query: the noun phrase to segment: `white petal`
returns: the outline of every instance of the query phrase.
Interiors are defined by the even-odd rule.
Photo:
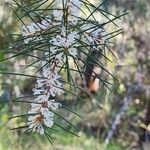
[[[37,133],[38,131],[42,136],[44,133],[44,129],[42,125],[38,125],[37,129]]]
[[[49,119],[50,120],[45,119],[44,122],[44,124],[48,127],[52,127],[54,123],[53,120]]]
[[[55,102],[56,101],[52,100],[48,102],[48,107],[54,110],[58,109],[56,108],[63,106],[59,103],[55,103]]]

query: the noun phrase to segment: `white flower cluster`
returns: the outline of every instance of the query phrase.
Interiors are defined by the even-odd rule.
[[[91,33],[87,33],[87,37],[90,43],[95,43],[93,42],[100,43],[101,43],[105,41],[105,35],[107,34],[105,30],[101,28],[99,29],[98,29],[94,31]]]
[[[57,93],[59,95],[63,92],[62,88],[63,90],[63,84],[59,81],[60,77],[55,70],[53,70],[49,68],[45,67],[43,70],[43,75],[44,79],[37,79],[36,89],[35,87],[33,90],[35,95],[42,94],[46,94],[49,98],[50,96],[55,97]],[[47,89],[44,88],[43,90],[43,87],[47,87]]]
[[[26,44],[30,41],[35,41],[43,39],[41,33],[42,33],[56,26],[56,28],[59,31],[53,36],[50,35],[49,42],[49,49],[45,54],[45,59],[49,59],[49,56],[51,61],[47,64],[47,62],[41,61],[42,67],[43,67],[41,75],[44,78],[38,78],[34,89],[33,90],[35,96],[37,96],[36,100],[31,105],[31,109],[28,113],[29,115],[28,120],[29,130],[40,133],[44,135],[45,127],[52,127],[54,123],[53,116],[54,118],[54,112],[52,112],[62,106],[54,100],[57,95],[61,95],[64,91],[64,86],[60,80],[61,76],[58,73],[60,66],[66,62],[66,56],[70,56],[77,59],[77,48],[79,44],[78,40],[84,40],[83,43],[93,44],[97,43],[101,43],[101,41],[105,41],[103,38],[104,32],[101,28],[93,31],[88,30],[89,26],[82,26],[77,33],[75,26],[78,22],[80,14],[80,8],[81,4],[80,0],[64,0],[65,5],[66,9],[61,8],[52,12],[52,17],[47,16],[39,23],[32,23],[27,26],[23,25],[22,35]],[[69,28],[64,25],[64,19],[63,21],[65,15],[67,15],[67,21]],[[79,36],[79,31],[83,31],[87,29],[84,33],[84,38]],[[59,6],[61,0],[55,0],[56,5]]]
[[[46,66],[46,67],[43,68],[43,72],[42,77],[44,78],[37,79],[37,84],[36,84],[34,89],[33,90],[35,96],[37,96],[36,100],[35,98],[35,103],[32,103],[31,106],[31,110],[27,113],[31,116],[28,117],[28,122],[29,128],[31,131],[35,131],[41,133],[39,134],[44,134],[44,127],[42,126],[51,127],[52,127],[54,123],[53,118],[54,114],[52,111],[52,110],[56,110],[57,108],[61,107],[61,105],[60,103],[56,103],[54,99],[50,100],[51,97],[55,97],[57,93],[59,96],[62,92],[63,94],[63,84],[59,81],[60,77],[55,71],[54,67],[53,70]]]
[[[65,38],[65,36],[62,32],[62,35],[57,35],[57,36],[52,38],[50,41],[50,43],[52,46],[50,49],[51,53],[54,54],[55,57],[60,63],[61,61],[64,62],[66,61],[66,56],[65,58],[64,54],[70,55],[75,58],[76,58],[77,54],[77,50],[76,48],[77,44],[76,43],[76,38],[77,40],[79,36],[78,36],[77,32],[74,31],[74,32],[69,33]]]
[[[63,19],[63,17],[64,13],[62,9],[58,9],[60,10],[54,10],[53,13],[53,21],[50,16],[46,16],[45,19],[42,20],[41,23],[37,23],[35,22],[28,25],[27,26],[23,25],[22,30],[22,36],[24,37],[24,41],[26,44],[31,40],[37,41],[41,39],[41,37],[37,36],[35,39],[35,35],[37,35],[39,33],[43,32],[56,25],[60,25]],[[68,0],[67,2],[66,9],[68,17],[68,24],[70,21],[71,25],[76,25],[78,21],[78,19],[80,12],[80,3],[82,3],[78,0]],[[56,0],[55,2],[58,7],[60,3],[60,0]]]
[[[51,23],[51,19],[47,18],[44,20],[43,19],[41,23],[31,23],[31,24],[26,26],[24,25],[23,24],[22,31],[22,36],[24,37],[24,41],[26,44],[31,40],[39,40],[42,38],[40,37],[35,37],[35,34],[43,32],[48,29],[52,26]]]
[[[94,26],[89,24],[84,24],[86,25],[82,25],[80,28],[82,32],[83,32],[85,37],[86,37],[86,41],[91,44],[93,45],[95,43],[100,44],[104,44],[102,43],[107,42],[107,38],[109,38],[109,34],[107,33],[105,29],[101,28],[97,28],[96,30]]]
[[[78,39],[78,35],[75,31],[68,33],[66,36],[66,32],[65,27],[62,27],[62,32],[54,37],[49,41],[50,45],[50,52],[53,56],[53,62],[47,66],[46,62],[41,61],[42,66],[44,66],[41,74],[43,78],[38,78],[34,89],[33,90],[35,96],[37,96],[38,97],[34,100],[36,101],[31,104],[31,109],[28,113],[29,115],[28,120],[29,130],[32,131],[37,132],[41,134],[44,134],[44,127],[52,127],[54,123],[53,118],[55,113],[51,110],[55,110],[62,106],[61,105],[60,103],[56,103],[54,99],[57,95],[61,95],[62,94],[64,90],[63,91],[64,86],[60,81],[61,76],[58,74],[58,70],[59,70],[57,66],[62,64],[65,60],[64,54],[70,55],[75,58],[77,56],[76,41],[77,37]],[[24,41],[26,44],[30,41],[34,41],[41,40],[42,38],[41,33],[42,33],[56,25],[61,25],[62,19],[63,21],[64,11],[61,9],[57,10],[53,10],[53,16],[51,17],[48,16],[39,23],[35,23],[35,22],[28,25],[27,26],[23,25],[22,34],[23,38],[24,36]],[[67,16],[68,14],[68,21],[70,25],[74,25],[76,24],[78,19],[79,13],[80,2],[79,1],[67,0],[69,1],[65,1],[66,5],[66,11],[68,11]],[[60,1],[56,0],[55,2],[58,7],[60,2]],[[47,58],[47,53],[45,53],[45,57]]]

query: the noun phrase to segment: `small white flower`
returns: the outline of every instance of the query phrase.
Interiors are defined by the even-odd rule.
[[[42,135],[44,134],[44,129],[42,125],[40,123],[36,128],[35,126],[33,130],[35,130]]]
[[[38,24],[34,23],[31,23],[31,24],[27,26],[29,33],[27,33],[28,35],[33,34],[34,34],[38,31],[40,31],[40,26],[39,28]]]
[[[51,43],[53,47],[50,49],[51,53],[55,54],[57,55],[55,56],[61,63],[61,61],[65,62],[65,58],[64,53],[68,52],[66,53],[68,53],[75,58],[76,58],[77,54],[77,49],[75,48],[77,44],[76,45],[76,41],[79,37],[79,35],[75,31],[68,34],[67,37],[62,36],[66,33],[65,32],[65,31],[62,27],[62,33],[63,35],[58,35],[54,38],[51,38],[53,39],[49,41],[50,43],[50,45]],[[57,53],[59,52],[59,54],[56,54]]]
[[[54,95],[55,97],[57,93],[59,96],[62,92],[63,94],[63,89],[64,85],[59,81],[60,77],[56,72],[53,72],[47,68],[48,69],[44,68],[43,71],[43,77],[44,75],[45,79],[37,79],[36,89],[35,87],[33,90],[35,95],[42,94],[44,95],[45,94],[49,96],[50,96],[50,95],[54,97]],[[43,89],[42,88],[42,87],[47,87]]]
[[[38,88],[40,89],[34,88],[33,91],[34,95],[40,95],[45,93],[45,89],[42,89]]]
[[[34,133],[35,131],[41,134],[44,134],[44,130],[43,125],[47,126],[48,127],[52,127],[54,123],[53,121],[52,114],[52,113],[45,111],[43,111],[43,112],[45,116],[44,116],[41,114],[36,115],[34,116],[30,116],[28,117],[28,121],[29,129],[33,131]]]
[[[63,14],[62,10],[54,10],[53,12],[54,20],[59,21],[61,21],[63,16]]]
[[[69,0],[67,5],[68,7],[69,16],[68,19],[71,23],[72,25],[76,25],[78,21],[78,16],[79,18],[80,12],[81,2],[78,0]]]
[[[39,113],[43,111],[43,108],[49,108],[53,110],[55,110],[62,106],[60,103],[55,102],[55,100],[50,100],[37,98],[35,101],[38,103],[31,103],[31,109],[28,113],[30,114],[35,113]],[[46,97],[43,95],[42,95],[42,96]]]
[[[43,121],[43,119],[41,115],[37,115],[33,116],[30,116],[28,117],[28,121],[29,129],[33,131],[33,132],[37,132],[41,134],[41,135],[44,134],[44,129],[42,125]]]
[[[79,37],[80,36],[76,33],[78,32],[73,31],[75,32],[70,32],[72,33],[68,34],[66,43],[67,42],[68,43],[68,47],[75,43],[76,41]]]
[[[48,110],[50,109],[43,107],[41,107],[41,110],[40,110],[42,114],[44,119],[46,118],[49,119],[53,119],[54,113]]]
[[[89,28],[90,30],[87,30],[85,33],[85,35],[88,41],[88,43],[93,44],[96,42],[96,43],[100,43],[101,44],[108,41],[105,40],[110,36],[106,34],[108,33],[102,28],[100,28],[96,30],[92,31],[94,29],[91,30],[89,26],[88,28],[86,28],[84,25],[81,29],[81,30],[85,30],[88,29]]]
[[[50,24],[50,20],[46,19],[47,20],[42,20],[42,24],[47,30],[51,25]]]
[[[44,120],[44,124],[48,127],[50,128],[51,127],[54,125],[53,118],[45,118]]]
[[[54,110],[55,110],[62,106],[62,104],[58,103],[57,104],[54,100],[50,100],[48,103],[48,108],[50,108]]]
[[[70,55],[74,57],[75,59],[77,56],[77,49],[75,48],[69,48],[69,50],[68,50]]]
[[[46,95],[40,95],[34,100],[37,102],[41,102],[48,101],[49,97]]]

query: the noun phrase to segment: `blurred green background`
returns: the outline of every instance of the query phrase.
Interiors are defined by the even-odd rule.
[[[115,44],[111,47],[119,59],[115,61],[112,55],[108,56],[109,58],[113,60],[112,63],[106,63],[107,67],[119,81],[117,81],[109,78],[115,85],[112,92],[101,87],[99,91],[92,95],[92,100],[88,103],[75,102],[69,97],[66,103],[66,105],[75,110],[82,115],[87,117],[82,120],[78,118],[74,115],[63,112],[67,119],[77,125],[81,130],[78,134],[81,136],[78,138],[65,132],[60,130],[60,131],[51,135],[55,138],[55,140],[52,145],[48,142],[46,138],[35,135],[28,135],[23,133],[22,130],[12,131],[7,129],[16,125],[20,121],[16,119],[9,121],[9,117],[13,111],[14,114],[25,112],[27,107],[23,104],[8,105],[0,103],[0,150],[69,150],[103,150],[104,141],[108,133],[111,129],[111,126],[116,115],[118,114],[123,103],[123,99],[127,93],[128,87],[132,87],[133,90],[131,94],[132,98],[126,111],[117,124],[117,127],[110,141],[106,150],[122,150],[131,149],[142,150],[141,143],[145,147],[143,148],[148,150],[149,144],[142,141],[143,133],[149,131],[144,130],[150,123],[145,124],[145,118],[148,106],[148,102],[150,101],[150,0],[108,0],[102,8],[112,13],[117,14],[128,11],[130,13],[121,20],[119,25],[124,29],[124,34],[117,36],[114,40]],[[15,38],[11,33],[18,32],[19,23],[16,17],[10,9],[8,4],[11,0],[0,0],[0,59],[4,58],[3,50],[11,40]],[[21,77],[15,77],[0,75],[0,100],[8,100],[12,97],[16,96],[17,97],[21,95],[21,93],[30,94],[32,88],[29,79]],[[14,59],[0,63],[0,71],[21,72],[25,63],[25,59],[19,58],[21,59]],[[96,4],[101,1],[95,0]],[[82,96],[86,99],[85,95]]]

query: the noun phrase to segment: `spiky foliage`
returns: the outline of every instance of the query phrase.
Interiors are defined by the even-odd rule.
[[[25,69],[30,67],[34,68],[34,74],[32,75],[17,73],[0,72],[3,74],[31,77],[32,78],[36,78],[37,82],[33,90],[33,95],[25,95],[21,97],[12,99],[8,102],[19,103],[31,103],[31,110],[26,114],[14,116],[11,118],[22,117],[27,117],[27,125],[15,128],[16,129],[25,127],[27,132],[37,132],[45,136],[49,139],[50,143],[52,139],[50,135],[52,131],[56,131],[55,126],[59,127],[77,136],[77,134],[69,130],[59,123],[54,120],[54,115],[68,123],[76,130],[78,130],[76,126],[71,123],[57,112],[61,107],[80,116],[75,112],[58,102],[57,101],[58,96],[62,96],[65,93],[69,93],[78,98],[83,99],[75,92],[79,90],[85,91],[83,88],[76,84],[74,74],[78,74],[82,81],[84,80],[84,76],[87,75],[87,67],[90,71],[90,75],[100,80],[103,85],[110,89],[111,84],[107,80],[103,78],[93,70],[93,65],[98,66],[101,70],[109,75],[114,76],[106,68],[104,63],[102,60],[109,60],[106,55],[106,51],[113,53],[109,47],[112,38],[123,32],[116,24],[115,21],[124,15],[115,16],[115,15],[102,9],[102,5],[106,2],[106,0],[97,6],[87,0],[54,0],[50,1],[46,0],[34,1],[30,1],[31,2],[13,0],[11,7],[21,23],[21,29],[20,34],[17,35],[16,41],[11,42],[9,48],[3,51],[7,54],[8,57],[0,61],[2,62],[6,60],[18,57],[25,57],[27,61]],[[118,29],[108,34],[105,28],[107,25],[111,25]],[[29,97],[32,98],[32,101],[22,100]],[[97,59],[97,56],[93,53],[100,55],[101,60]],[[70,86],[70,90],[66,89],[64,85]],[[105,18],[103,21],[100,19]]]

